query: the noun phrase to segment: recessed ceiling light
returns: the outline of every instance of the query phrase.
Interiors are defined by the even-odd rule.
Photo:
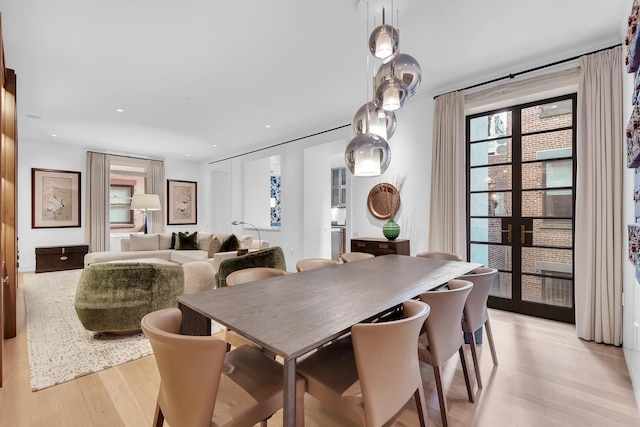
[[[119,108],[117,109],[116,110],[116,111],[121,113],[125,110]]]
[[[56,134],[52,134],[51,136],[55,138],[55,137],[59,136]]]
[[[212,147],[217,147],[217,145],[216,144],[212,144]]]
[[[267,125],[264,127],[268,128],[271,128],[271,125]]]
[[[190,157],[190,154],[186,154],[186,157]]]

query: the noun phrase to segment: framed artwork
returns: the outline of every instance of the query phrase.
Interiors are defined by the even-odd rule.
[[[32,228],[48,228],[81,227],[81,208],[81,172],[45,169],[32,168]]]
[[[167,224],[170,225],[197,224],[197,182],[173,180],[167,180],[167,196],[168,198],[167,215],[168,213]]]

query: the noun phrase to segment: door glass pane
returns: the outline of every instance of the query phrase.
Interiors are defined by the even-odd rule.
[[[573,303],[573,288],[571,279],[564,279],[560,277],[554,277],[522,275],[522,300],[532,302],[546,304],[561,307],[572,307]]]
[[[529,247],[522,247],[522,271],[525,273],[530,273],[546,275],[558,275],[555,273],[562,273],[563,277],[572,277],[572,249]]]
[[[512,211],[512,192],[488,192],[486,193],[474,193],[470,195],[470,216],[510,216]]]
[[[501,224],[501,219],[485,218],[472,218],[470,221],[470,240],[480,242],[499,243],[502,241]]]
[[[531,135],[522,137],[522,161],[541,160],[565,157],[572,157],[573,135],[573,130],[564,130]]]
[[[572,126],[572,99],[533,106],[521,110],[522,126],[522,133],[526,133]]]
[[[479,263],[486,267],[495,268],[504,271],[511,271],[512,259],[511,261],[512,248],[509,246],[496,245],[490,244],[475,243],[470,245],[470,262]]]
[[[550,246],[564,248],[572,247],[573,242],[572,219],[533,219],[533,246]]]
[[[470,191],[481,191],[486,190],[493,191],[510,190],[512,187],[512,170],[511,165],[503,165],[501,166],[479,167],[470,170]]]
[[[522,189],[548,188],[571,187],[573,183],[573,169],[572,160],[559,160],[555,161],[527,163],[522,165]]]
[[[566,189],[561,190],[549,190],[527,191],[522,191],[522,216],[527,217],[540,217],[538,216],[569,218],[573,217],[573,197],[572,190]]]
[[[474,118],[470,120],[470,141],[477,141],[511,135],[512,121],[512,115],[511,111],[507,111]]]
[[[499,272],[491,288],[490,295],[497,297],[509,299],[513,298],[512,297],[512,274],[504,272]]]
[[[511,138],[504,138],[501,139],[479,142],[471,144],[470,149],[470,166],[476,166],[499,163],[510,163],[512,158]]]

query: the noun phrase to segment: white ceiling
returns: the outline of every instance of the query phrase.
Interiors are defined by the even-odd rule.
[[[19,139],[51,144],[66,143],[124,154],[203,161],[215,160],[349,123],[358,107],[367,101],[368,75],[367,20],[359,15],[356,0],[229,0],[225,2],[209,0],[0,0],[6,63],[18,76],[18,127]],[[418,96],[430,96],[615,44],[620,40],[621,22],[628,13],[629,0],[543,0],[523,2],[511,0],[413,0],[399,19],[400,50],[415,57],[423,68],[423,81]]]

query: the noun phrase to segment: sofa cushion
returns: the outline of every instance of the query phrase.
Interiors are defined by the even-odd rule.
[[[197,232],[190,233],[188,232],[183,233],[178,231],[178,237],[176,241],[176,250],[198,250],[197,237]]]
[[[130,234],[130,251],[144,251],[159,250],[159,239],[157,234]]]
[[[171,251],[169,259],[171,261],[179,264],[183,264],[187,262],[196,261],[200,261],[207,260],[208,255],[207,251],[196,250],[178,251]]]
[[[252,248],[253,237],[250,235],[238,235],[235,237],[237,237],[239,244],[239,248],[245,249],[249,249]]]
[[[202,232],[198,232],[197,241],[198,249],[208,251],[210,245],[213,239],[213,234],[211,233]]]
[[[236,250],[239,248],[239,242],[237,238],[233,233],[229,238],[225,240],[220,249],[221,252],[224,252]]]
[[[172,233],[162,233],[158,235],[159,239],[159,248],[160,250],[164,250],[171,249],[171,245]]]

